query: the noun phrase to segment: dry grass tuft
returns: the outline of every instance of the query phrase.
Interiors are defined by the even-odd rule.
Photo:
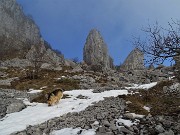
[[[133,103],[129,104],[128,105],[128,109],[131,113],[132,112],[145,115],[148,113],[147,111],[143,109],[143,106],[147,106],[151,107],[150,113],[153,115],[178,115],[180,112],[180,107],[179,109],[180,103],[180,98],[176,95],[168,95],[163,92],[163,87],[172,85],[173,82],[171,81],[161,81],[163,82],[159,82],[157,85],[153,87],[148,90],[139,90],[139,92],[138,94],[128,95],[124,97],[127,101],[131,101]],[[137,89],[136,91],[138,91]]]

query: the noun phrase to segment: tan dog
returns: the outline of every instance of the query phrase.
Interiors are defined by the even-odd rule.
[[[57,89],[55,90],[49,94],[48,95],[48,102],[47,100],[48,106],[52,106],[58,103],[63,96],[63,90],[61,89]]]

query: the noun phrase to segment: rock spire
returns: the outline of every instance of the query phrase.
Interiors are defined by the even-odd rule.
[[[108,51],[108,50],[107,46],[102,37],[99,31],[95,29],[93,29],[89,32],[89,36],[88,34],[85,45],[83,51],[83,58],[84,62],[88,65],[102,65],[102,67],[107,68],[111,68],[113,64],[113,59],[109,56]]]

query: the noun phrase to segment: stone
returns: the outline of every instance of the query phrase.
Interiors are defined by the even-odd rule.
[[[114,135],[114,133],[112,132],[108,132],[104,133],[96,132],[96,135]]]
[[[43,63],[41,66],[42,69],[47,69],[52,70],[53,68],[51,64],[47,63]]]
[[[11,103],[8,107],[7,105],[7,109],[6,113],[8,114],[21,111],[23,109],[26,107],[24,103],[20,102],[18,103]]]
[[[117,130],[119,128],[113,124],[111,124],[109,128],[113,131]]]
[[[53,70],[57,71],[61,71],[62,69],[63,68],[59,65],[60,66],[55,67]]]
[[[97,130],[99,126],[99,122],[97,121],[96,121],[92,124],[91,125],[92,129],[93,129]]]
[[[8,75],[0,71],[0,77],[6,77]]]
[[[76,65],[76,63],[71,60],[66,59],[64,63],[65,66],[71,67],[75,67]]]
[[[104,68],[108,68],[113,67],[113,59],[109,56],[107,46],[102,37],[100,33],[100,32],[95,29],[92,29],[89,33],[88,38],[87,36],[86,42],[84,46],[83,53],[83,58],[84,62],[88,65],[93,65],[98,66],[98,65]]]
[[[119,132],[122,132],[128,134],[132,134],[132,132],[126,128],[124,127],[120,127],[118,128]]]
[[[102,127],[99,127],[98,130],[100,133],[106,133],[106,129],[103,125]]]
[[[135,70],[144,69],[144,55],[142,51],[137,48],[134,49],[134,50],[130,52],[130,53],[124,62],[121,67],[121,69],[126,71],[127,70]]]
[[[78,65],[74,67],[71,72],[73,73],[78,72],[82,72],[84,70]]]
[[[134,119],[134,118],[133,114],[129,113],[125,113],[124,115],[123,113],[123,117],[129,119]]]
[[[165,133],[160,133],[157,135],[175,135],[173,131],[171,130],[167,131],[163,132]]]
[[[102,122],[104,126],[109,127],[112,125],[106,120],[103,120]]]
[[[157,125],[155,128],[156,132],[161,133],[162,133],[166,130],[160,125]]]

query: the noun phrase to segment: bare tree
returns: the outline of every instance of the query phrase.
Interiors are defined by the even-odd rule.
[[[136,38],[135,42],[134,42],[137,47],[141,50],[150,58],[148,62],[150,63],[161,64],[166,60],[170,58],[171,59],[173,60],[175,57],[180,55],[180,26],[178,23],[172,22],[174,23],[169,23],[169,29],[165,29],[161,27],[156,23],[154,26],[150,26],[150,25],[145,29],[142,30],[146,33],[146,37],[147,36],[145,40],[141,40],[140,38]],[[175,26],[176,24],[176,28]]]
[[[147,55],[148,60],[148,63],[161,64],[166,60],[169,59],[173,61],[174,59],[176,63],[175,65],[177,72],[177,78],[180,74],[180,65],[179,61],[180,57],[180,24],[176,22],[173,21],[172,23],[167,23],[169,24],[169,28],[167,29],[163,28],[156,23],[155,25],[151,26],[150,25],[145,29],[142,30],[146,33],[146,39],[144,40],[139,39],[141,38],[136,38],[134,44]]]

